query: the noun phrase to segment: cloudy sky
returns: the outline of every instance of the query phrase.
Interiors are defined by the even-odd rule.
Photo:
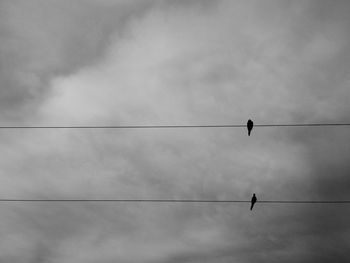
[[[245,124],[249,117],[259,124],[350,122],[350,2],[346,0],[225,0],[0,0],[0,125],[148,125]],[[260,200],[350,200],[350,151],[349,142],[350,130],[346,127],[255,128],[249,138],[244,129],[104,130],[0,130],[0,198],[46,199],[61,198],[104,198],[250,200],[253,191]],[[10,263],[121,263],[342,262],[350,261],[350,209],[348,205],[258,204],[251,213],[247,203],[231,204],[11,203],[0,203],[0,261]]]

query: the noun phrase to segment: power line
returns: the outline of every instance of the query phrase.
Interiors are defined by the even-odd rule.
[[[0,129],[158,129],[191,128],[244,128],[247,126],[243,124],[220,124],[216,125],[104,125],[100,126],[96,125],[97,126],[91,125],[87,126],[81,125],[83,126],[0,126]],[[350,123],[302,123],[300,124],[255,124],[254,127],[308,127],[329,126],[350,126]]]
[[[107,202],[130,203],[249,203],[252,201],[240,200],[216,200],[182,199],[8,199],[4,198],[0,200],[0,202]],[[263,200],[256,203],[276,203],[276,204],[280,203],[287,204],[350,204],[350,200],[314,200],[316,201],[304,200],[299,201],[293,200]]]

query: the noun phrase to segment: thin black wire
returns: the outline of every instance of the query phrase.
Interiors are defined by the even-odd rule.
[[[195,200],[153,199],[0,199],[0,202],[112,202],[157,203],[250,203],[250,201],[234,200]],[[239,128],[246,127],[246,125],[123,125],[119,126],[0,126],[0,129],[154,129],[161,128],[159,129],[168,128]],[[254,127],[299,127],[322,126],[350,126],[350,123],[306,123],[304,124],[255,124]],[[258,203],[274,203],[297,204],[350,204],[350,200],[339,200],[331,201],[327,200],[323,201],[269,201],[263,200]]]
[[[201,200],[179,199],[8,199],[4,198],[0,200],[0,202],[117,202],[124,203],[122,202],[129,203],[249,203],[252,201],[238,200]],[[280,200],[263,200],[256,203],[273,203],[296,204],[350,204],[350,200],[323,200],[309,201],[305,200],[299,201],[284,200],[286,201]]]
[[[0,126],[0,129],[163,129],[184,128],[239,128],[246,127],[246,125],[226,124],[218,125],[114,125],[92,126]],[[255,124],[254,127],[296,127],[329,126],[350,126],[350,123],[306,123],[304,124]]]

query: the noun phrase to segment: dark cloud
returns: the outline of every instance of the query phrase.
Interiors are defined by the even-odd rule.
[[[1,21],[0,34],[1,42],[0,47],[1,105],[3,121],[9,121],[13,118],[17,121],[27,115],[33,115],[37,104],[47,96],[51,79],[58,76],[71,74],[80,68],[90,64],[101,58],[110,42],[111,34],[117,34],[122,37],[130,16],[136,17],[142,14],[152,2],[148,1],[141,2],[137,1],[132,2],[116,1],[108,5],[102,5],[95,1],[61,1],[51,0],[47,1],[36,0],[32,1],[1,1]]]
[[[245,123],[249,117],[258,123],[349,122],[349,33],[348,4],[344,1],[264,1],[118,1],[111,0],[40,1],[1,1],[0,52],[2,122],[37,123],[60,125]],[[350,153],[346,142],[349,135],[346,127],[330,127],[260,128],[256,127],[249,138],[245,129],[131,130],[1,130],[0,191],[2,197],[17,198],[136,198],[249,200],[254,191],[259,200],[349,200],[348,160]],[[258,202],[253,211],[249,211],[249,204],[156,204],[78,203],[2,204],[0,219],[0,261],[9,262],[231,262],[311,262],[348,262],[349,210],[347,205],[265,204]]]

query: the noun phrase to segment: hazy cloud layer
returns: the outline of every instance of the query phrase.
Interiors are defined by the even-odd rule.
[[[2,124],[88,125],[147,124],[215,124],[244,123],[250,117],[257,123],[349,122],[350,47],[350,4],[346,1],[159,1],[73,0],[0,1],[0,117]],[[350,200],[349,164],[350,150],[347,142],[350,134],[347,127],[284,128],[255,128],[249,138],[244,129],[128,130],[0,130],[0,196],[4,198],[139,198],[248,200],[254,191],[260,200]],[[160,262],[164,263],[181,262],[349,262],[350,212],[348,205],[304,205],[258,204],[252,213],[246,204],[58,204],[2,203],[0,217],[0,262],[85,262]]]

